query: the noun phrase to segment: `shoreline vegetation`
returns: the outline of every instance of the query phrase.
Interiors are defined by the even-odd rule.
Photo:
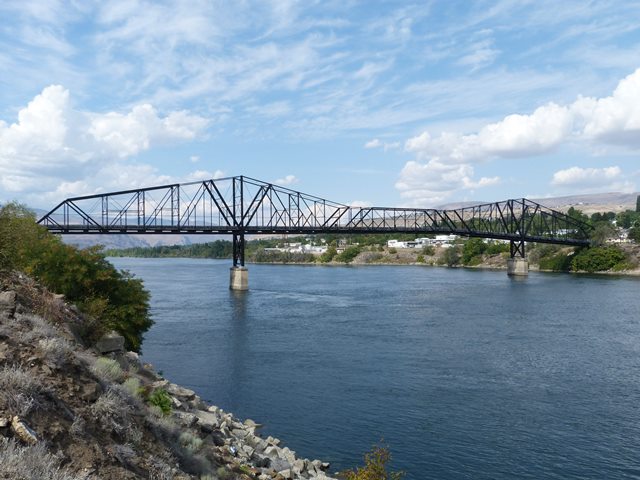
[[[428,246],[420,248],[406,248],[388,247],[381,244],[348,244],[340,249],[330,246],[326,252],[319,255],[264,250],[264,240],[247,242],[247,264],[294,265],[320,265],[333,266],[356,265],[387,265],[438,266],[442,267],[505,270],[509,253],[509,244],[486,242],[479,239],[458,239],[452,246]],[[543,244],[527,245],[527,255],[531,271],[635,275],[640,276],[640,245],[635,243],[620,243],[581,248]],[[231,259],[231,254],[226,255],[227,243],[230,251],[231,242],[219,240],[210,243],[184,246],[112,249],[103,252],[108,257]],[[304,237],[293,237],[290,241],[304,241]],[[282,244],[281,240],[270,240],[275,245]],[[217,255],[209,252],[226,252]]]

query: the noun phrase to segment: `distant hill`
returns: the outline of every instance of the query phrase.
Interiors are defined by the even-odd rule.
[[[572,207],[576,208],[587,214],[598,212],[612,211],[617,213],[628,209],[635,210],[636,204],[636,200],[640,192],[632,193],[626,193],[612,192],[610,193],[587,194],[556,197],[540,198],[531,198],[530,200],[537,202],[547,207],[563,211],[565,211]],[[436,207],[440,209],[454,209],[491,202],[481,201],[459,202],[453,202]]]

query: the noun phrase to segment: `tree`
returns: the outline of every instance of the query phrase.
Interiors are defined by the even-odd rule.
[[[610,223],[606,222],[598,222],[595,226],[590,235],[591,240],[593,241],[595,245],[603,245],[606,241],[608,239],[615,235],[616,231],[614,227]]]
[[[628,238],[632,240],[636,243],[640,243],[640,227],[636,226],[637,227],[633,227],[629,230],[628,237]]]
[[[571,264],[573,271],[585,271],[590,272],[605,271],[613,269],[617,271],[626,267],[626,256],[617,246],[603,246],[584,249],[574,256]]]
[[[480,263],[476,257],[480,257],[487,249],[487,244],[480,238],[471,238],[464,243],[462,255],[462,262],[465,266],[473,262]]]
[[[580,210],[573,207],[570,207],[567,212],[568,216],[574,219],[585,223],[589,223],[589,217],[586,215]]]
[[[442,258],[442,262],[446,265],[450,267],[457,266],[460,262],[460,249],[458,245],[454,245],[446,249],[444,253]]]

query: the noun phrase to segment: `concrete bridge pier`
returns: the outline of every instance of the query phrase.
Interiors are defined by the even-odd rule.
[[[248,290],[248,271],[245,265],[245,244],[244,233],[234,234],[233,235],[233,265],[230,270],[230,281],[229,288],[232,290],[238,290],[243,291]]]
[[[507,274],[510,276],[527,276],[529,271],[529,263],[525,254],[525,244],[524,240],[520,241],[512,241],[510,243],[510,257],[507,261]]]

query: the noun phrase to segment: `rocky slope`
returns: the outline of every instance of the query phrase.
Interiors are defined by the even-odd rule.
[[[171,383],[157,374],[149,365],[142,365],[135,353],[122,351],[123,340],[116,335],[105,338],[95,347],[88,348],[80,343],[78,334],[88,320],[73,306],[42,288],[22,274],[0,274],[0,478],[69,480],[74,479],[326,479],[329,464],[299,458],[276,438],[263,438],[258,434],[259,425],[248,419],[242,422],[231,414],[204,402],[192,391]]]

